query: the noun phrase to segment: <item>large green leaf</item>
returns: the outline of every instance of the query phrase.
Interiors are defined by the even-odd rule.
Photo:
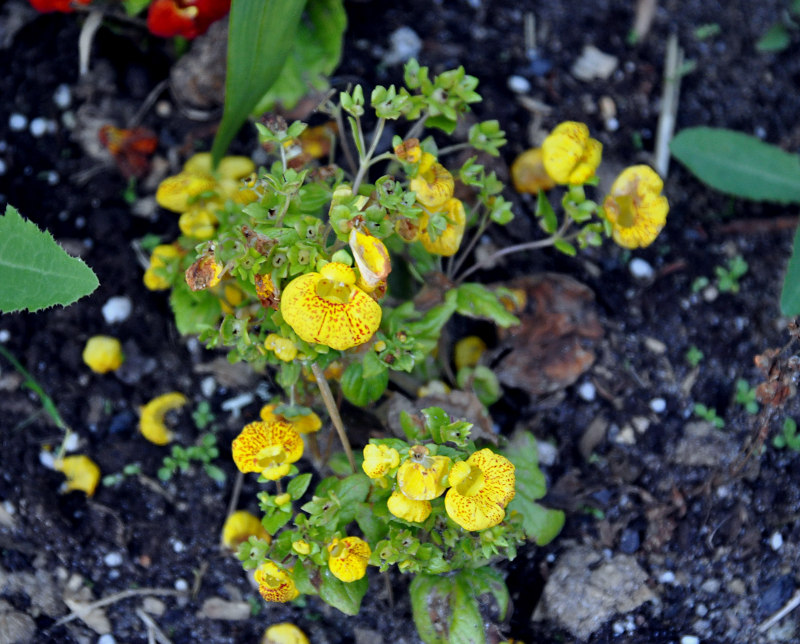
[[[298,24],[306,0],[233,0],[229,20],[228,50],[224,113],[212,147],[212,153],[215,163],[222,157],[232,140],[255,106],[277,79],[293,45]]]
[[[349,616],[358,614],[361,602],[368,588],[368,580],[366,576],[353,582],[345,583],[334,576],[326,567],[321,572],[322,582],[318,592],[322,600]]]
[[[66,306],[95,290],[100,283],[94,273],[81,259],[70,256],[59,246],[49,232],[40,230],[33,222],[25,220],[13,206],[7,205],[5,215],[0,217],[0,312],[11,312],[23,310],[36,311],[55,305]]]
[[[797,155],[791,154],[751,136],[731,130],[702,127],[684,129],[672,140],[670,147],[672,154],[685,165],[700,179],[712,187],[727,194],[748,199],[783,203],[800,201],[800,160]]]
[[[784,281],[781,295],[780,304],[781,311],[784,315],[791,316],[800,315],[800,229],[799,227],[795,235],[792,257],[791,257]]]

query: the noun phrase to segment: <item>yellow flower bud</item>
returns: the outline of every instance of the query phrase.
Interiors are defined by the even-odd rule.
[[[597,140],[590,138],[588,128],[584,123],[568,121],[558,125],[545,140],[542,145],[543,163],[548,175],[556,182],[560,184],[583,184],[593,176],[601,160],[602,144]]]
[[[222,536],[222,543],[224,547],[232,550],[236,550],[240,544],[247,541],[252,535],[270,543],[271,537],[264,528],[260,520],[253,514],[244,510],[240,510],[232,513],[226,520],[223,527]]]
[[[433,510],[430,501],[413,500],[406,496],[400,490],[395,490],[387,502],[387,507],[392,515],[410,522],[422,522],[426,520]]]
[[[277,495],[274,499],[275,504],[279,507],[289,504],[291,501],[291,495],[288,493],[282,493],[284,494]]]
[[[308,639],[301,629],[290,623],[281,623],[269,627],[265,632],[260,644],[310,644]]]
[[[122,350],[121,343],[115,338],[109,336],[99,335],[90,338],[87,342],[83,351],[82,356],[84,362],[90,369],[96,373],[103,374],[118,369],[124,361],[124,356]]]
[[[455,346],[454,355],[454,359],[457,370],[467,367],[473,367],[477,365],[482,355],[487,349],[486,343],[480,338],[476,336],[468,336],[458,341]]]

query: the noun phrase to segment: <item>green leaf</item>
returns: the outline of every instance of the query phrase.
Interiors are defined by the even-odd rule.
[[[540,224],[545,233],[552,234],[556,232],[558,225],[557,218],[552,206],[544,190],[539,190],[537,197],[535,216],[541,218]]]
[[[135,16],[141,12],[150,4],[151,0],[122,0],[123,6],[126,12],[130,16]]]
[[[322,581],[319,591],[320,598],[327,603],[348,615],[354,615],[358,614],[361,602],[368,588],[368,580],[366,574],[362,579],[347,583],[341,581],[332,574],[329,569],[325,568],[321,572]]]
[[[351,363],[343,373],[340,384],[344,395],[350,402],[358,406],[364,407],[378,400],[386,389],[389,380],[388,369],[384,368],[381,372],[369,378],[363,377],[363,368],[361,363]]]
[[[440,620],[440,616],[448,607],[450,578],[423,574],[417,574],[413,579],[409,587],[413,618],[419,637],[427,644],[448,644],[446,626]],[[433,622],[436,616],[437,621]]]
[[[296,476],[287,486],[287,491],[293,500],[297,500],[303,496],[309,485],[312,477],[311,473],[306,473]]]
[[[276,508],[273,513],[267,515],[262,518],[262,524],[265,529],[270,535],[274,536],[292,517],[291,508],[288,512],[278,508]]]
[[[465,283],[457,288],[456,311],[462,315],[470,317],[488,319],[505,328],[519,324],[519,319],[507,311],[504,305],[500,302],[496,293],[483,285],[476,283]]]
[[[57,244],[49,232],[40,230],[33,222],[25,220],[13,206],[7,204],[4,216],[0,217],[0,312],[11,312],[24,310],[35,311],[58,305],[66,306],[93,292],[99,284],[97,277],[81,259],[70,256]]]
[[[371,485],[370,480],[364,473],[357,473],[349,476],[339,481],[334,487],[332,491],[339,503],[340,507],[337,513],[337,518],[336,522],[339,529],[343,528],[352,521],[353,521],[357,513],[358,504],[364,502],[368,496]]]
[[[757,52],[764,53],[779,52],[784,50],[790,45],[790,36],[786,26],[780,23],[776,23],[765,32],[754,45]]]
[[[800,315],[800,229],[799,227],[795,235],[792,254],[783,284],[780,302],[781,313],[786,316],[793,316]]]
[[[547,545],[559,534],[565,522],[565,515],[564,511],[546,508],[535,502],[528,502],[520,498],[515,497],[507,508],[507,513],[518,511],[523,515],[523,528],[527,536],[540,546]]]
[[[554,239],[554,247],[561,252],[569,256],[575,256],[577,253],[575,246],[563,239]]]
[[[173,289],[170,295],[170,303],[175,319],[178,330],[182,335],[198,334],[216,325],[221,314],[221,307],[219,299],[208,292],[204,291],[192,292],[182,279]]]
[[[672,140],[670,147],[672,154],[701,180],[721,192],[743,198],[783,203],[800,202],[800,158],[748,135],[730,130],[704,127],[684,129]]]
[[[212,149],[214,164],[218,163],[241,126],[259,101],[271,87],[280,74],[295,41],[295,35],[306,0],[236,0],[232,3],[229,21],[229,29],[224,113]]]
[[[477,596],[484,595],[491,595],[497,603],[499,616],[500,620],[504,620],[507,612],[510,597],[509,592],[502,574],[495,569],[489,566],[485,566],[480,568],[468,569],[461,571],[458,575],[460,583],[466,583],[467,587],[472,588],[473,594]]]
[[[452,591],[451,602],[451,621],[449,629],[449,643],[454,644],[484,644],[486,640],[483,623],[478,602],[479,591],[471,585],[472,577],[463,571],[456,575]]]

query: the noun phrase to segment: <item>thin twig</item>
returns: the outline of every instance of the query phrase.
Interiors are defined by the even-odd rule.
[[[152,635],[159,644],[172,644],[171,640],[166,635],[159,627],[155,621],[141,608],[137,608],[135,611],[138,617],[145,623],[148,628],[148,638],[150,639]]]
[[[168,595],[173,596],[184,596],[187,592],[170,589],[160,588],[144,588],[140,589],[127,589],[93,602],[82,607],[77,611],[73,611],[68,615],[56,621],[51,628],[57,627],[89,614],[92,611],[128,598],[136,596]]]
[[[797,590],[790,600],[778,611],[769,618],[760,624],[757,628],[758,632],[763,633],[767,631],[800,604],[800,590]]]
[[[669,167],[670,155],[669,144],[673,136],[679,100],[681,79],[681,67],[683,63],[683,51],[678,45],[678,40],[676,34],[671,34],[667,43],[667,49],[663,80],[663,88],[661,106],[661,112],[659,117],[654,155],[654,164],[656,170],[662,178],[666,178]]]
[[[79,52],[79,76],[82,77],[88,73],[91,49],[95,34],[101,25],[103,18],[103,12],[98,10],[91,10],[84,23],[80,32],[78,44]]]
[[[352,470],[355,474],[357,471],[354,456],[338,409],[333,398],[328,382],[318,364],[315,361],[311,366],[321,395],[324,403],[338,434]]]

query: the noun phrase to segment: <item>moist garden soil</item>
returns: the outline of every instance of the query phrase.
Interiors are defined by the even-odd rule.
[[[106,476],[138,462],[143,473],[86,495],[58,493],[63,477],[39,460],[64,437],[10,363],[0,360],[0,619],[14,617],[35,642],[95,642],[99,636],[81,620],[58,623],[74,607],[130,589],[189,589],[182,597],[155,592],[143,614],[144,594],[121,599],[102,608],[116,642],[147,642],[149,618],[171,642],[256,642],[267,625],[288,620],[300,625],[314,642],[416,642],[404,577],[373,575],[359,616],[347,617],[313,597],[299,605],[264,605],[235,558],[219,549],[219,534],[236,476],[228,445],[244,422],[255,417],[262,402],[258,395],[236,412],[226,404],[242,395],[275,393],[278,389],[177,334],[165,294],[146,291],[135,243],[146,235],[177,237],[177,218],[150,205],[154,183],[139,182],[134,208],[124,196],[128,184],[114,165],[89,154],[71,120],[90,111],[116,126],[128,125],[177,59],[172,43],[150,38],[140,25],[109,21],[97,33],[87,77],[78,79],[79,15],[37,15],[22,1],[12,0],[0,7],[0,204],[11,203],[94,269],[101,283],[96,292],[71,307],[0,316],[2,345],[31,372]],[[664,189],[672,207],[666,228],[651,248],[630,253],[609,244],[571,259],[553,252],[519,256],[477,275],[486,283],[545,272],[563,273],[590,287],[603,336],[581,341],[595,361],[576,382],[536,397],[512,386],[491,412],[504,434],[521,425],[536,434],[549,458],[543,466],[551,491],[544,504],[566,510],[563,533],[547,547],[526,546],[505,569],[514,606],[502,632],[526,642],[578,641],[562,622],[531,619],[561,555],[581,543],[608,560],[626,554],[643,570],[652,599],[625,615],[615,615],[589,637],[589,642],[676,642],[693,635],[706,642],[796,641],[794,613],[764,635],[756,627],[785,604],[798,586],[800,454],[771,446],[783,418],[800,415],[795,399],[776,414],[764,447],[734,471],[761,419],[734,400],[738,377],[755,386],[764,378],[752,363],[756,354],[788,342],[787,321],[779,315],[778,299],[796,222],[792,210],[734,200],[709,190],[673,161]],[[629,38],[636,3],[627,1],[559,2],[391,2],[346,2],[349,19],[344,58],[333,83],[387,84],[401,80],[401,65],[380,63],[395,29],[408,26],[421,38],[420,61],[437,72],[460,65],[480,79],[479,119],[497,118],[510,139],[496,170],[503,175],[514,156],[528,147],[535,115],[519,99],[522,94],[551,107],[538,124],[544,130],[568,119],[585,121],[604,145],[604,162],[615,171],[633,163],[650,162],[659,112],[667,37],[674,32],[693,68],[683,77],[676,129],[699,125],[734,128],[794,151],[800,146],[797,37],[782,54],[757,54],[753,44],[781,18],[787,2],[667,0],[658,5],[650,32],[634,44]],[[169,450],[146,442],[137,431],[137,408],[155,396],[170,391],[183,391],[196,405],[209,402],[227,481],[220,486],[196,466],[163,484],[155,476]],[[208,148],[218,114],[192,121],[165,89],[140,118],[159,138],[155,169],[173,173],[193,150]],[[114,375],[93,375],[80,359],[85,340],[98,333],[122,339],[129,362]],[[540,234],[532,216],[533,201],[508,192],[518,216],[508,228],[490,233],[487,248],[523,241]],[[569,71],[586,44],[618,58],[616,69],[606,78],[580,82]],[[750,265],[735,294],[715,288],[715,270],[739,255]],[[129,297],[134,309],[126,321],[109,324],[100,310],[112,296]],[[186,410],[177,419],[176,442],[191,445],[201,433]],[[714,431],[692,414],[695,402],[714,408],[726,426]],[[247,619],[217,620],[206,601],[217,598],[235,612],[252,608]],[[53,122],[43,133],[13,129],[14,115]],[[239,506],[257,510],[255,477],[246,478]],[[252,132],[243,131],[233,149],[247,155],[256,148]],[[535,53],[524,39],[525,14],[535,15]],[[357,441],[384,431],[373,418],[356,433]],[[56,105],[53,94],[65,83],[71,91],[70,107]],[[631,271],[633,257],[645,260],[653,272],[637,277]],[[508,88],[511,75],[528,81],[521,95]],[[685,358],[693,345],[704,355],[695,368]],[[711,285],[694,293],[692,286],[704,276]],[[696,30],[703,25],[718,25],[707,38]]]

